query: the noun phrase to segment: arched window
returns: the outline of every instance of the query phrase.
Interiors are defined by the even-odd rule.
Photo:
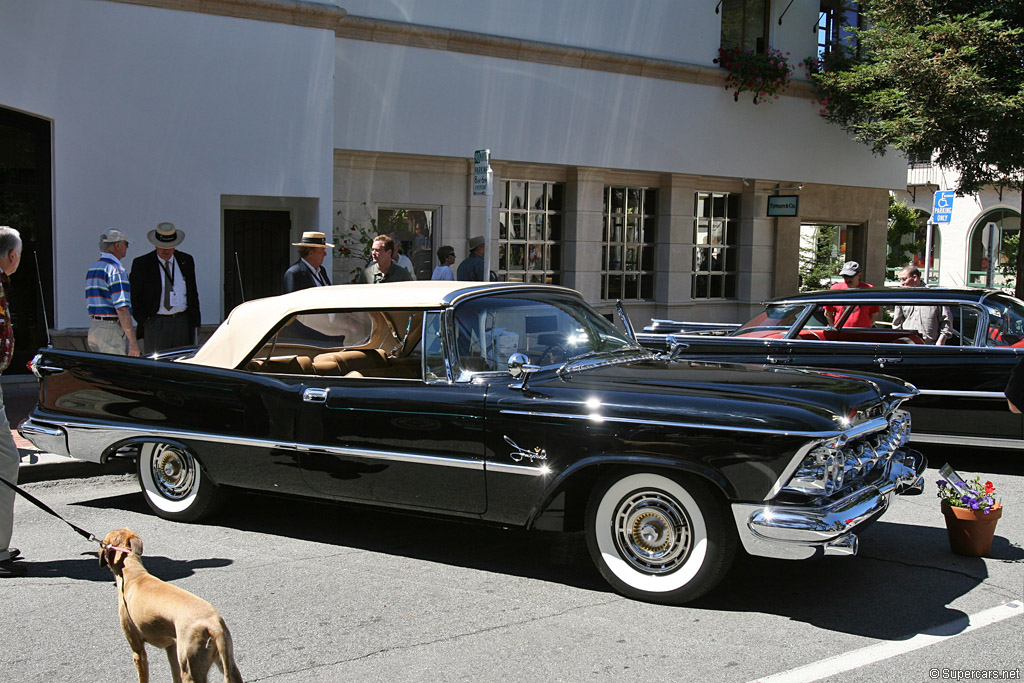
[[[1020,230],[1020,213],[1009,209],[997,209],[984,214],[975,222],[970,235],[967,280],[969,286],[1002,288],[1007,289],[1013,288],[1016,278],[1016,255]],[[992,279],[988,280],[991,269]]]

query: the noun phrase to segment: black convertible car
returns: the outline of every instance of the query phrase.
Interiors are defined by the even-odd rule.
[[[543,285],[416,282],[315,288],[240,305],[203,347],[148,360],[45,348],[32,364],[41,381],[38,405],[19,429],[42,450],[100,462],[117,457],[136,457],[143,495],[157,515],[173,520],[194,521],[215,513],[228,488],[245,488],[543,529],[585,530],[592,559],[614,588],[632,597],[667,603],[690,601],[715,585],[727,570],[739,545],[754,554],[795,559],[857,552],[857,530],[881,516],[895,493],[919,491],[925,459],[905,447],[911,424],[899,405],[916,394],[912,385],[879,375],[832,373],[681,360],[643,348],[568,289]]]
[[[906,405],[915,420],[912,441],[1019,449],[1024,447],[1024,418],[1009,412],[1003,392],[1010,374],[1024,354],[1024,302],[1000,291],[975,289],[905,288],[862,288],[810,292],[767,302],[760,312],[742,325],[696,324],[656,320],[636,337],[647,347],[660,350],[675,349],[676,357],[788,366],[806,366],[852,371],[874,371],[898,377],[916,386],[921,393]],[[858,306],[873,310],[877,319],[871,328],[853,328],[844,323]],[[938,333],[915,329],[914,318],[935,320]],[[912,315],[913,308],[923,309],[929,315]]]

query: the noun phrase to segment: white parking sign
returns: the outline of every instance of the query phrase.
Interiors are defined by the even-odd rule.
[[[937,223],[950,223],[955,192],[950,189],[945,191],[939,191],[935,192],[934,197],[932,217],[932,222]]]

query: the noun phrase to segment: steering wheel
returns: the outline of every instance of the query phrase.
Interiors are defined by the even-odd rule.
[[[539,357],[537,363],[542,366],[558,364],[564,363],[568,356],[564,348],[561,343],[555,343],[546,347]]]

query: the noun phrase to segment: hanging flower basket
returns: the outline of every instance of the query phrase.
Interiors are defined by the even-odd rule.
[[[762,53],[736,48],[719,48],[719,56],[713,61],[728,71],[726,89],[732,89],[734,100],[738,101],[740,93],[752,92],[754,105],[776,99],[790,84],[792,71],[787,58],[788,54],[769,47],[767,51]]]
[[[989,553],[994,536],[997,521],[1001,518],[1003,508],[995,498],[995,485],[990,481],[982,482],[979,475],[970,482],[964,481],[947,463],[940,471],[942,478],[937,483],[941,510],[945,519],[950,546],[953,553],[973,557],[983,557]]]

